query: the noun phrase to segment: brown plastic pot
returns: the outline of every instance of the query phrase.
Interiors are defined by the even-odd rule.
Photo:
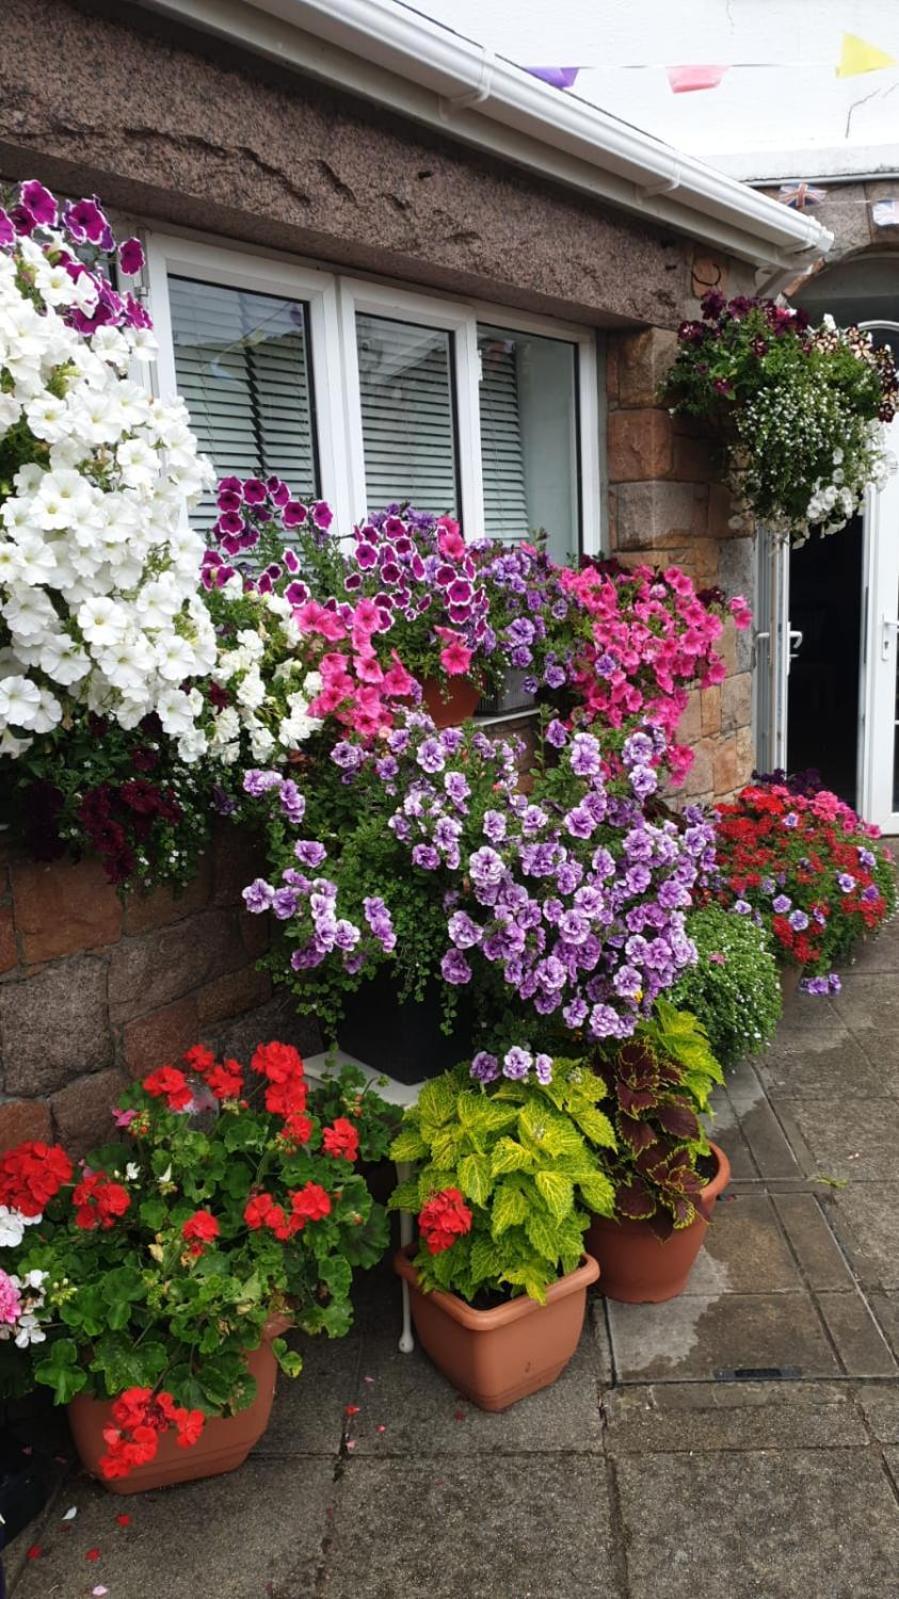
[[[411,1245],[394,1256],[394,1269],[409,1284],[413,1322],[419,1342],[438,1368],[458,1390],[484,1411],[500,1411],[555,1381],[570,1360],[578,1344],[586,1310],[586,1289],[600,1275],[596,1261],[587,1255],[578,1269],[560,1279],[549,1288],[545,1306],[522,1295],[488,1311],[479,1311],[454,1294],[436,1290],[425,1294],[418,1286],[418,1274],[410,1258],[416,1246]]]
[[[595,1216],[585,1236],[585,1247],[600,1262],[601,1288],[607,1298],[626,1303],[657,1303],[671,1299],[682,1292],[703,1242],[708,1223],[704,1217],[698,1215],[690,1225],[672,1232],[668,1239],[661,1241],[647,1222],[627,1219],[616,1220]],[[712,1142],[711,1149],[718,1162],[717,1174],[702,1190],[702,1203],[709,1210],[729,1182],[731,1170],[727,1155]]]
[[[443,679],[425,678],[422,684],[424,706],[438,729],[460,725],[473,715],[481,696],[477,685],[465,676],[455,676]]]
[[[802,975],[802,968],[794,965],[781,965],[779,969],[779,979],[782,1002],[784,1007],[797,992]]]
[[[161,1435],[155,1459],[137,1468],[124,1478],[107,1481],[99,1470],[99,1459],[108,1451],[102,1429],[113,1425],[112,1402],[78,1394],[67,1406],[68,1420],[77,1452],[84,1468],[114,1494],[128,1495],[230,1472],[240,1466],[267,1429],[275,1392],[277,1365],[270,1343],[291,1325],[287,1318],[275,1317],[266,1325],[260,1346],[246,1355],[247,1369],[257,1382],[257,1392],[251,1406],[233,1416],[207,1419],[198,1443],[186,1448],[179,1447],[173,1429]]]

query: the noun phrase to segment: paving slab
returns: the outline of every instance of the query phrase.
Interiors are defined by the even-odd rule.
[[[760,1077],[749,1062],[741,1062],[728,1079],[727,1092],[738,1118],[741,1134],[750,1149],[757,1172],[764,1178],[786,1178],[801,1175],[800,1167],[767,1098]]]
[[[41,1558],[28,1562],[14,1589],[15,1599],[80,1599],[98,1584],[109,1590],[109,1599],[255,1599],[312,1599],[334,1491],[333,1463],[308,1460],[288,1471],[282,1463],[251,1458],[238,1472],[197,1483],[127,1498],[113,1495],[82,1478],[68,1486],[40,1534]],[[77,1507],[77,1517],[67,1524],[58,1519],[68,1506]],[[130,1526],[119,1527],[115,1516],[123,1512],[131,1516]],[[89,1562],[86,1552],[98,1548],[99,1558]]]
[[[615,1465],[627,1543],[629,1599],[783,1599],[890,1599],[896,1594],[899,1565],[899,1506],[886,1478],[878,1449],[784,1450],[777,1451],[621,1456]]]
[[[853,1097],[864,1099],[881,1097],[886,1090],[885,1073],[867,1055],[846,1029],[837,1027],[820,1031],[810,1029],[793,1033],[779,1033],[769,1049],[757,1059],[758,1074],[766,1090],[784,1097],[813,1098],[831,1098],[846,1094],[850,1088]]]
[[[847,975],[843,979],[841,992],[831,1002],[840,1020],[856,1033],[869,1029],[890,1032],[899,1027],[899,984],[890,981],[889,977],[879,973],[864,974],[860,972]]]
[[[287,1341],[303,1358],[303,1372],[294,1380],[279,1372],[277,1391],[269,1426],[253,1453],[260,1457],[277,1456],[328,1455],[334,1457],[340,1452],[345,1420],[345,1406],[355,1401],[358,1390],[362,1339],[352,1335],[341,1339],[313,1338],[290,1334]]]
[[[882,1082],[882,1093],[899,1094],[899,1034],[883,1031],[876,1024],[874,1027],[855,1033],[855,1040],[872,1066],[880,1075]]]
[[[837,1293],[827,1292],[817,1294],[817,1303],[846,1372],[854,1377],[887,1377],[896,1375],[897,1366],[883,1333],[874,1319],[868,1306],[860,1293],[853,1291]]]
[[[776,1103],[786,1126],[793,1122],[810,1153],[815,1172],[838,1180],[865,1181],[899,1178],[899,1103],[890,1097],[859,1102],[846,1093],[839,1099],[778,1099]]]
[[[899,921],[894,919],[883,926],[878,935],[861,943],[857,946],[851,972],[857,972],[862,975],[899,973]]]
[[[882,1443],[899,1444],[899,1392],[894,1384],[876,1385],[860,1385],[858,1402],[873,1437]]]
[[[370,1333],[363,1342],[359,1413],[351,1418],[348,1429],[355,1457],[517,1455],[555,1451],[586,1453],[602,1451],[602,1429],[599,1405],[601,1389],[595,1356],[595,1335],[588,1320],[574,1358],[556,1383],[501,1413],[488,1414],[462,1398],[419,1348],[408,1355],[399,1353],[395,1338]]]
[[[846,1260],[828,1223],[820,1200],[815,1194],[803,1192],[779,1192],[770,1196],[782,1226],[799,1261],[804,1279],[813,1290],[848,1290],[854,1285]]]
[[[834,1000],[828,997],[796,993],[784,1007],[778,1027],[778,1037],[782,1033],[811,1029],[820,1031],[841,1023],[842,1019],[834,1009]]]
[[[689,1279],[686,1293],[711,1295],[722,1288],[739,1294],[801,1289],[802,1281],[788,1245],[782,1234],[772,1202],[763,1193],[731,1190],[716,1204],[704,1244]]]
[[[719,1372],[755,1373],[760,1379],[769,1371],[795,1377],[831,1377],[839,1374],[840,1367],[810,1294],[802,1291],[763,1295],[725,1294],[713,1299],[687,1295],[660,1305],[626,1305],[609,1302],[608,1310],[616,1372],[620,1381],[655,1381],[694,1378],[713,1380]]]
[[[600,1457],[572,1455],[386,1460],[353,1459],[341,1483],[324,1572],[315,1599],[619,1599],[611,1542],[611,1513],[605,1463]],[[312,1599],[297,1589],[296,1599]]]
[[[865,1288],[899,1289],[899,1182],[851,1182],[833,1193],[827,1205],[835,1231],[859,1280]]]
[[[899,1360],[899,1291],[875,1290],[869,1292],[868,1296],[872,1311],[895,1357]]]
[[[870,1440],[861,1406],[847,1383],[757,1382],[715,1383],[692,1382],[628,1386],[605,1394],[602,1405],[608,1446],[612,1453],[782,1449],[787,1439],[795,1448],[867,1446]],[[899,1396],[896,1396],[896,1439],[899,1443]]]

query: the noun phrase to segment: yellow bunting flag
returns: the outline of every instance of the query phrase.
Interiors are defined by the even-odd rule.
[[[845,78],[883,69],[897,64],[896,58],[875,46],[852,34],[844,33],[842,39],[841,55],[836,71],[837,77]]]

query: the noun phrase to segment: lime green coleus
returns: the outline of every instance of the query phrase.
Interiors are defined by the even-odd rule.
[[[448,1189],[459,1189],[472,1213],[471,1230],[443,1252],[432,1256],[421,1243],[415,1261],[423,1289],[443,1288],[472,1302],[480,1291],[524,1293],[543,1303],[549,1284],[578,1266],[591,1213],[612,1215],[615,1195],[603,1164],[602,1149],[616,1146],[612,1124],[597,1106],[606,1091],[600,1079],[579,1063],[556,1059],[551,1083],[543,1085],[531,1076],[521,1082],[502,1079],[488,1089],[474,1083],[463,1065],[426,1084],[390,1149],[393,1160],[412,1164],[415,1176],[397,1186],[390,1207],[418,1213],[432,1195]]]

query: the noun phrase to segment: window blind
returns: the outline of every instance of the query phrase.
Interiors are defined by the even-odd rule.
[[[528,537],[529,523],[525,479],[515,340],[493,336],[479,338],[481,377],[479,396],[484,505],[484,531],[487,536],[512,541]]]
[[[447,332],[357,312],[356,327],[367,505],[373,512],[392,502],[410,501],[415,507],[441,513],[458,511],[457,463],[452,380],[452,335]]]
[[[171,276],[168,283],[178,390],[189,406],[192,425],[204,453],[210,455],[218,475],[280,475],[300,497],[319,492],[306,311],[303,302]],[[195,509],[191,520],[206,524],[213,506],[212,498]]]

